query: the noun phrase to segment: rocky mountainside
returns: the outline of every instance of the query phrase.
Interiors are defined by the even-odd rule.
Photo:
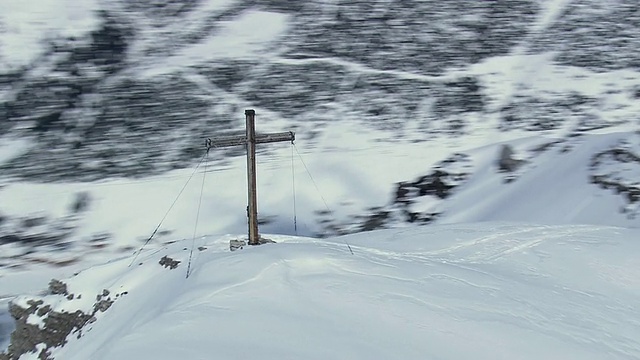
[[[490,4],[469,0],[438,2],[410,1],[315,1],[311,2],[253,1],[190,1],[100,2],[86,15],[95,18],[84,33],[67,36],[53,32],[40,41],[37,56],[16,64],[5,59],[0,75],[0,128],[5,137],[27,137],[34,146],[1,165],[2,176],[35,181],[93,180],[116,176],[139,177],[191,165],[198,157],[201,138],[241,127],[242,107],[250,105],[266,111],[294,128],[319,130],[325,121],[360,121],[366,126],[384,132],[379,136],[401,140],[408,123],[420,130],[420,137],[449,136],[464,138],[474,132],[475,124],[497,116],[496,130],[548,131],[571,125],[571,131],[584,131],[626,121],[637,121],[636,112],[631,118],[609,119],[598,115],[600,109],[613,104],[612,97],[640,98],[640,86],[611,83],[603,94],[586,94],[580,88],[541,93],[537,82],[555,83],[555,79],[531,79],[525,74],[511,79],[513,90],[501,104],[490,96],[491,74],[475,74],[470,69],[489,60],[515,54],[552,56],[551,63],[566,72],[588,70],[598,73],[625,70],[637,72],[640,68],[640,9],[634,0],[604,2],[584,0],[556,4],[530,0],[498,0]],[[514,57],[516,71],[530,67],[531,57]],[[243,34],[261,43],[242,43]],[[224,43],[230,33],[240,41]],[[551,11],[558,11],[552,19],[543,19]]]

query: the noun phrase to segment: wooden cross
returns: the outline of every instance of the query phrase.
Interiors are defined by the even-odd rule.
[[[255,112],[253,109],[245,110],[246,122],[246,135],[242,135],[223,137],[215,137],[207,139],[206,143],[207,149],[235,146],[244,144],[246,146],[247,154],[248,186],[248,205],[247,209],[248,219],[248,245],[260,245],[260,239],[258,231],[257,206],[256,171],[256,159],[255,148],[256,144],[289,141],[293,142],[295,139],[295,133],[291,131],[287,132],[264,134],[255,134]]]

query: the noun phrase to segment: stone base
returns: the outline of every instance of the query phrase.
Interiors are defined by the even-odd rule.
[[[246,240],[234,239],[230,241],[230,250],[233,251],[240,249],[242,249],[249,244]],[[270,243],[274,243],[276,242],[272,240],[261,236],[259,238],[259,245]]]

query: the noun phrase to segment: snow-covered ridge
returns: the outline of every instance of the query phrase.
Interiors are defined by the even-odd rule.
[[[159,359],[216,357],[221,358],[292,358],[413,359],[434,358],[457,359],[529,359],[552,358],[575,359],[633,359],[640,356],[640,319],[633,305],[640,300],[640,274],[636,255],[640,250],[639,231],[618,228],[586,226],[547,226],[520,224],[488,223],[378,231],[325,240],[275,236],[275,243],[229,253],[227,238],[206,237],[196,241],[190,277],[186,278],[190,241],[143,253],[130,268],[131,258],[96,266],[61,282],[54,284],[55,294],[17,298],[13,303],[25,309],[39,300],[27,322],[39,327],[55,312],[92,314],[94,319],[72,329],[63,346],[37,345],[37,352],[23,355],[20,360],[35,359],[46,347],[51,359]],[[179,262],[174,269],[160,264],[167,257]],[[97,300],[110,304],[95,311]],[[349,242],[354,255],[344,245]]]

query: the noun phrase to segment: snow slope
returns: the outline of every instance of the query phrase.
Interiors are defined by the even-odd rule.
[[[130,268],[131,257],[93,267],[65,281],[76,299],[69,301],[58,295],[38,296],[55,311],[87,310],[97,295],[108,289],[114,304],[83,329],[80,336],[70,335],[66,346],[49,350],[54,359],[218,359],[262,358],[311,359],[635,359],[640,358],[640,314],[634,309],[640,298],[639,231],[609,227],[585,226],[548,226],[517,223],[480,223],[378,231],[325,240],[276,236],[277,243],[231,252],[227,251],[229,237],[197,239],[190,276],[185,278],[191,241],[182,242],[142,254]],[[164,255],[182,262],[173,271],[157,264]],[[18,297],[16,304],[24,304],[28,297]],[[42,319],[33,318],[30,323],[42,323]],[[36,359],[36,353],[20,359]],[[355,254],[350,254],[347,241]]]
[[[448,223],[486,221],[529,221],[548,224],[590,224],[635,227],[640,226],[640,221],[637,217],[637,205],[632,204],[614,191],[601,188],[591,182],[591,176],[597,173],[591,164],[594,156],[627,141],[637,144],[640,137],[629,133],[613,133],[601,135],[590,135],[572,141],[550,144],[549,148],[539,154],[532,155],[532,150],[544,145],[540,138],[524,139],[511,143],[518,153],[525,158],[530,156],[528,163],[515,174],[508,174],[512,179],[505,184],[506,175],[496,172],[496,148],[492,147],[480,149],[474,152],[478,170],[470,180],[459,189],[446,204],[446,213],[441,222]],[[639,164],[632,163],[618,164],[617,170],[610,169],[611,174],[621,170],[632,172],[624,177],[632,180],[637,174]],[[627,206],[633,207],[633,211],[627,215],[623,209]]]

